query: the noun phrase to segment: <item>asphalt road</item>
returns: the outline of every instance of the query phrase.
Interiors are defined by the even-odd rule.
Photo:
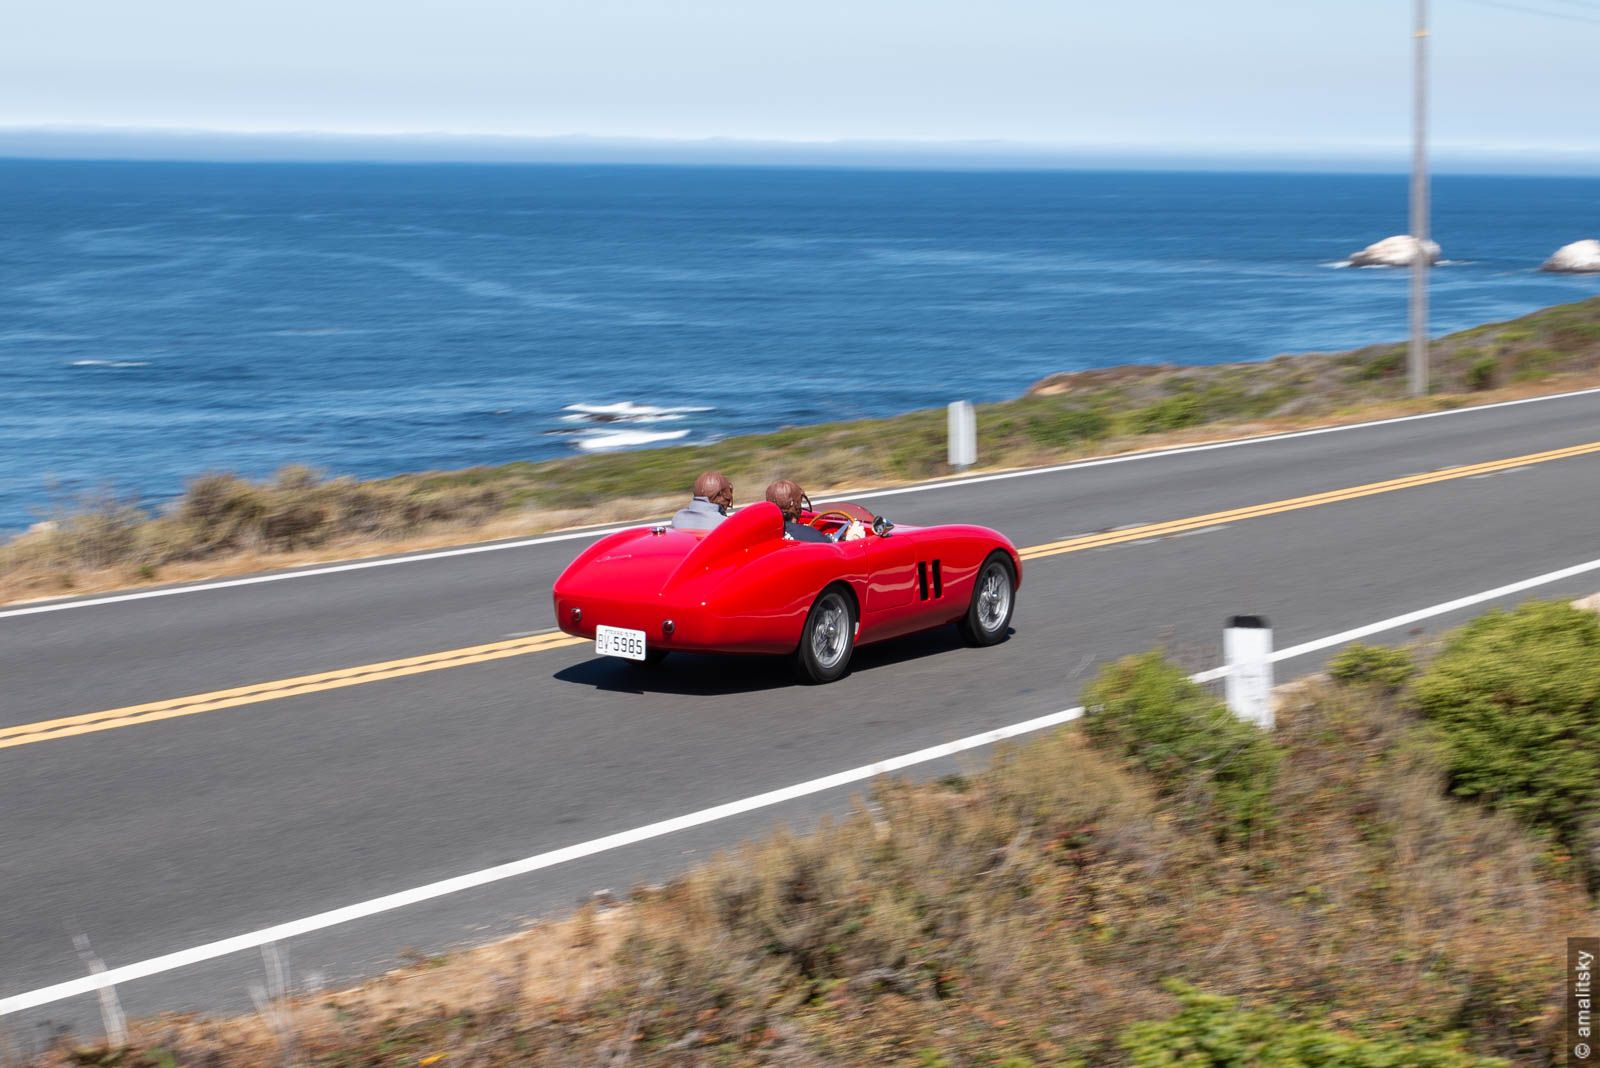
[[[128,963],[697,810],[1065,708],[1106,659],[1163,644],[1196,670],[1218,663],[1223,621],[1238,612],[1269,616],[1280,648],[1600,557],[1600,451],[1028,562],[1011,640],[986,651],[963,648],[950,630],[859,650],[850,676],[828,688],[798,688],[778,661],[676,656],[657,673],[641,673],[579,645],[0,749],[0,998],[84,974],[72,941],[81,932],[111,965]],[[264,583],[0,617],[0,729],[62,717],[489,643],[550,628],[549,584],[584,542],[566,540]],[[862,498],[898,522],[981,522],[1005,531],[1022,547],[1600,441],[1600,393],[1439,417]],[[834,791],[297,939],[287,950],[296,977],[335,983],[381,970],[409,950],[428,952],[513,929],[524,919],[566,908],[596,889],[659,880],[711,851],[785,822],[807,825],[860,789]],[[243,1009],[262,961],[246,953],[122,986],[128,1012]],[[98,1028],[95,999],[82,997],[0,1021],[23,1039],[59,1022]],[[1541,588],[1538,596],[1574,596],[1600,589],[1600,572]],[[1321,654],[1279,666],[1280,678],[1317,665]],[[1435,632],[1473,612],[1456,612],[1422,625]]]

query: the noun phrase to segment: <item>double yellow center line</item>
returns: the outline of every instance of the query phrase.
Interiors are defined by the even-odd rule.
[[[1481,476],[1546,462],[1600,452],[1600,441],[1571,447],[1437,471],[1274,502],[1108,532],[1084,535],[1021,549],[1020,555],[1027,560],[1198,530],[1221,525],[1465,478]]]
[[[551,650],[583,643],[587,640],[551,631],[526,637],[212,692],[10,727],[0,727],[0,749],[247,705]],[[1600,441],[1581,445],[1443,470],[1236,509],[1059,540],[1019,550],[1025,561],[1156,538],[1428,485],[1489,474],[1552,461],[1600,453]]]
[[[585,641],[554,631],[527,637],[217,691],[34,723],[0,728],[0,749],[246,705],[540,652]]]

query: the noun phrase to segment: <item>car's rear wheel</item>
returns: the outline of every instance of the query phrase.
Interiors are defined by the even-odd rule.
[[[964,639],[973,646],[989,646],[1004,640],[1008,633],[1015,602],[1015,579],[1011,563],[1002,552],[996,552],[988,557],[978,571],[969,610],[957,624]]]
[[[823,591],[811,607],[795,656],[796,670],[802,681],[819,684],[835,681],[846,672],[853,652],[856,630],[856,617],[853,599],[842,589],[834,587]]]

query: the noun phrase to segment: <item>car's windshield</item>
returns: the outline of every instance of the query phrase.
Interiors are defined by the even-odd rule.
[[[870,509],[853,502],[824,502],[802,510],[799,521],[803,525],[819,530],[833,540],[856,540],[873,535],[877,518]]]

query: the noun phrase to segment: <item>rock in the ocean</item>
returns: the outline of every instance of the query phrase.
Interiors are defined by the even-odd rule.
[[[1600,273],[1600,240],[1588,239],[1574,242],[1559,249],[1539,268],[1547,272],[1570,273]]]
[[[1416,254],[1418,242],[1409,235],[1396,235],[1381,240],[1352,255],[1349,262],[1352,267],[1381,266],[1404,267],[1411,265]],[[1440,258],[1440,246],[1429,239],[1421,242],[1430,264],[1437,263]]]

